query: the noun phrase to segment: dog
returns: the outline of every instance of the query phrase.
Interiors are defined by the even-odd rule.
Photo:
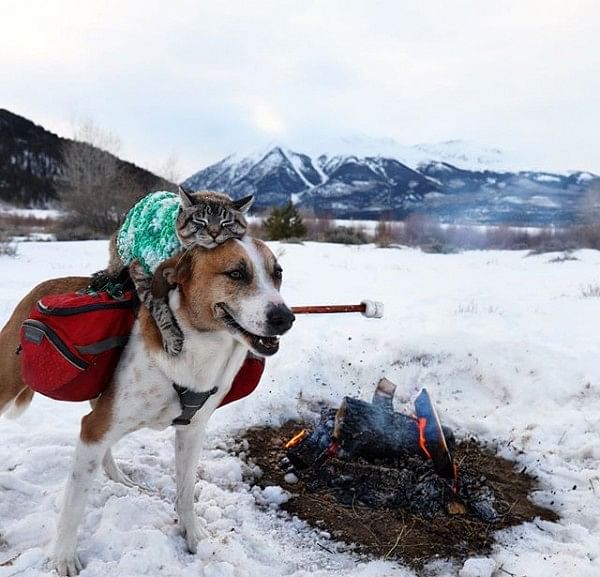
[[[126,434],[145,427],[163,429],[171,425],[182,414],[182,402],[173,384],[199,395],[205,402],[185,425],[175,425],[176,511],[189,550],[195,554],[199,542],[207,536],[194,512],[194,492],[197,464],[203,431],[210,417],[230,389],[233,380],[249,351],[262,356],[274,355],[279,347],[279,337],[291,328],[295,317],[280,295],[282,270],[271,250],[261,241],[248,238],[241,240],[231,240],[211,250],[193,248],[165,263],[174,287],[169,296],[170,305],[184,334],[184,348],[180,355],[173,357],[165,354],[157,326],[146,308],[141,306],[129,340],[112,379],[100,397],[94,401],[92,411],[83,417],[71,475],[68,480],[49,563],[62,576],[75,576],[83,568],[76,552],[77,532],[85,507],[88,493],[101,462],[112,479],[131,484],[112,459],[111,446]],[[44,282],[22,300],[0,334],[0,412],[12,405],[13,411],[24,411],[34,394],[21,380],[19,362],[14,352],[18,344],[19,327],[37,300],[45,295],[77,290],[86,286],[90,279],[80,276]]]

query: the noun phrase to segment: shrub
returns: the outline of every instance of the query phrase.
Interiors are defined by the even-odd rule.
[[[56,220],[49,218],[40,218],[32,215],[10,214],[0,214],[0,228],[5,238],[17,236],[27,236],[32,233],[50,233],[56,224]]]
[[[254,238],[263,239],[261,240],[267,239],[267,234],[264,227],[264,223],[259,219],[249,221],[247,229],[247,235]]]
[[[568,252],[561,255],[552,258],[547,261],[549,263],[562,263],[570,261],[578,261],[579,259]]]
[[[383,248],[388,247],[398,241],[398,234],[397,227],[388,220],[383,219],[378,222],[376,227],[373,240],[378,247]]]
[[[302,215],[302,216],[306,231],[305,236],[307,240],[319,241],[323,241],[325,234],[331,230],[335,225],[335,221],[328,215],[315,216],[314,214],[306,213]]]
[[[14,257],[17,253],[17,244],[8,237],[3,234],[0,234],[0,255],[9,256]]]
[[[278,240],[292,238],[302,238],[306,233],[306,228],[303,223],[302,217],[296,208],[290,200],[284,207],[278,208],[273,208],[270,215],[265,222],[264,226],[267,236],[271,240]]]
[[[59,221],[56,226],[54,231],[55,237],[57,241],[99,240],[108,239],[111,235],[104,232],[99,232],[95,228],[87,223],[78,222],[72,215]]]
[[[600,297],[600,284],[589,284],[581,288],[581,295],[585,298],[589,298]]]
[[[325,242],[352,245],[367,244],[369,240],[363,230],[355,228],[339,226],[331,229],[323,234],[323,241]]]

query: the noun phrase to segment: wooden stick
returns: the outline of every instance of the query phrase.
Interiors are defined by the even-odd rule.
[[[366,309],[366,305],[362,304],[358,304],[354,305],[326,305],[300,306],[292,307],[292,312],[295,314],[320,314],[339,313],[364,312]]]
[[[383,315],[383,304],[375,301],[365,300],[359,304],[345,305],[313,305],[292,307],[293,314],[319,314],[342,313],[353,313],[358,312],[368,318],[381,318]]]

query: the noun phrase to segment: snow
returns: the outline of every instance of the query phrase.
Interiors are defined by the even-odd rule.
[[[57,219],[64,215],[62,211],[55,209],[42,209],[20,208],[15,207],[5,204],[7,205],[0,205],[0,217],[5,216],[31,217],[39,219]]]
[[[173,431],[137,431],[116,445],[115,456],[126,472],[149,489],[145,491],[124,487],[99,476],[94,485],[79,533],[79,550],[86,567],[81,577],[120,575],[271,577],[413,577],[413,571],[395,562],[359,558],[348,549],[282,512],[278,503],[288,495],[279,488],[263,490],[249,482],[260,473],[230,453],[245,428],[262,423],[278,424],[292,417],[312,414],[319,401],[338,403],[344,394],[368,398],[376,381],[383,375],[398,383],[397,408],[408,406],[421,386],[426,386],[436,402],[442,420],[463,435],[474,434],[539,477],[541,488],[532,497],[535,502],[554,508],[562,518],[556,523],[536,521],[498,533],[498,543],[489,555],[466,564],[434,563],[426,573],[433,576],[475,575],[477,568],[503,567],[493,575],[596,577],[600,572],[600,372],[597,321],[600,316],[600,298],[583,298],[581,287],[600,284],[600,252],[576,251],[577,260],[551,263],[552,255],[527,256],[524,252],[471,252],[449,255],[424,254],[417,250],[317,244],[296,245],[272,243],[285,271],[284,296],[291,305],[353,302],[368,298],[385,302],[387,316],[379,321],[355,315],[301,317],[267,366],[261,385],[254,395],[217,411],[209,425],[199,468],[196,511],[210,534],[195,556],[187,553],[175,520]],[[47,575],[46,550],[53,533],[81,419],[88,406],[36,397],[31,407],[17,420],[0,419],[0,577]],[[87,274],[106,265],[107,243],[90,241],[73,243],[22,243],[16,258],[0,257],[0,323],[7,320],[17,302],[37,282],[55,276]],[[325,541],[330,553],[316,544]]]
[[[583,182],[591,180],[592,180],[599,177],[598,176],[588,172],[581,172],[578,176],[578,182]]]
[[[315,187],[311,182],[307,180],[303,173],[303,167],[301,158],[297,154],[293,152],[280,147],[281,152],[283,156],[294,169],[296,173],[308,189]]]
[[[537,175],[533,178],[539,182],[560,182],[561,180],[560,176],[549,174],[544,173]]]
[[[473,558],[467,560],[459,573],[459,577],[491,577],[496,568],[496,564],[493,559],[485,558]]]
[[[530,198],[528,202],[533,205],[546,208],[559,208],[560,204],[545,196],[535,195]]]

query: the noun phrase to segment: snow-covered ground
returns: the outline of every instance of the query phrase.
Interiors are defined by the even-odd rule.
[[[367,320],[358,315],[299,317],[293,330],[283,338],[280,352],[269,361],[262,384],[253,396],[217,411],[210,424],[197,485],[197,514],[205,519],[211,537],[195,556],[187,553],[175,522],[173,432],[140,431],[120,441],[115,455],[126,471],[153,490],[145,493],[97,477],[80,532],[79,550],[86,566],[82,577],[156,575],[193,577],[338,577],[413,576],[413,572],[397,563],[359,559],[327,542],[332,554],[317,546],[325,538],[277,510],[281,493],[249,487],[247,467],[226,451],[229,441],[251,424],[278,423],[306,412],[318,401],[338,402],[346,394],[369,397],[377,380],[384,374],[399,384],[398,406],[409,402],[420,387],[427,386],[446,424],[496,444],[501,454],[516,459],[539,477],[542,489],[533,496],[536,502],[554,508],[561,516],[559,523],[533,522],[501,533],[490,557],[499,568],[494,575],[596,577],[600,574],[600,401],[600,298],[583,298],[582,287],[600,284],[600,252],[579,251],[575,261],[549,262],[554,255],[528,256],[522,252],[471,252],[455,255],[431,255],[419,251],[317,244],[273,245],[285,270],[284,292],[289,304],[345,303],[371,298],[386,302],[386,317],[381,320]],[[88,410],[85,404],[60,403],[39,397],[19,420],[0,419],[0,577],[46,575],[45,551],[54,529],[62,488],[68,474],[81,416]],[[0,257],[0,325],[7,319],[17,301],[37,282],[50,277],[89,273],[104,266],[107,248],[105,242],[49,243],[20,244],[18,258]],[[428,575],[457,575],[461,567],[442,563],[431,567]]]
[[[61,217],[64,213],[57,209],[41,209],[19,208],[6,204],[0,204],[0,216],[9,216],[30,217],[38,219],[56,219]]]

